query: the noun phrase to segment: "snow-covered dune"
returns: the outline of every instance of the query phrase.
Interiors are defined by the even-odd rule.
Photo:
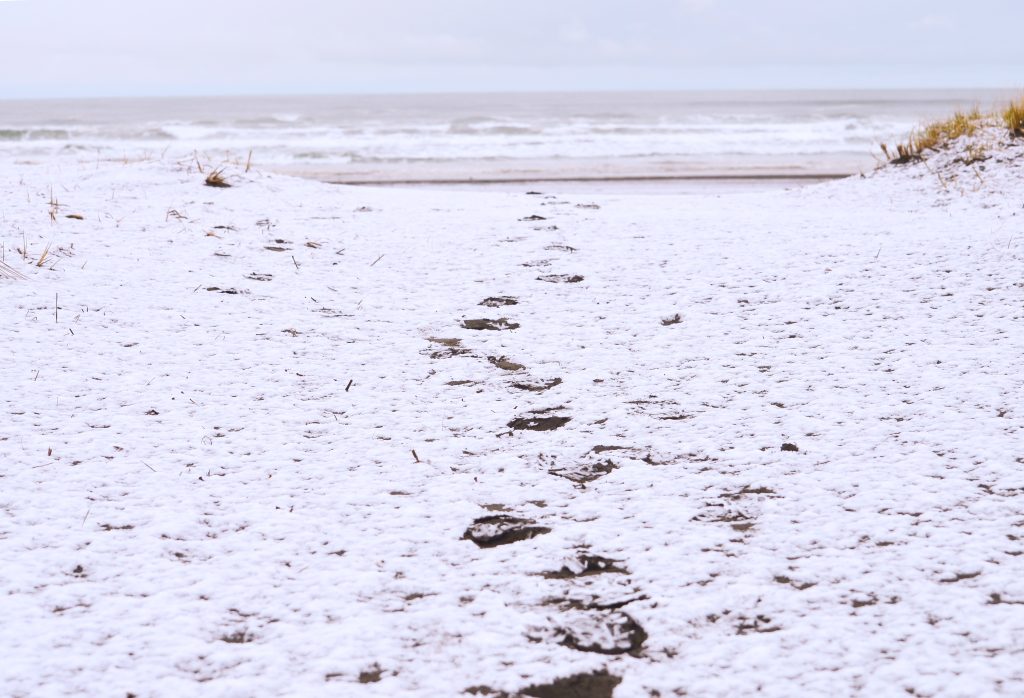
[[[207,187],[194,161],[6,163],[0,185],[0,240],[9,274],[0,274],[0,693],[7,696],[456,696],[1019,695],[1024,692],[1024,145],[1005,142],[971,165],[940,158],[790,192],[676,197],[469,193],[338,187],[227,166],[228,188]]]

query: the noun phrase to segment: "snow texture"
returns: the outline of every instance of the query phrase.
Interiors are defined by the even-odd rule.
[[[0,278],[4,317],[0,333],[0,693],[6,696],[565,696],[1024,695],[1024,273],[1024,147],[1018,141],[969,166],[947,155],[858,178],[786,192],[716,196],[571,196],[341,188],[227,166],[228,188],[209,188],[193,163],[172,161],[7,163],[1,184],[4,264],[27,279]]]

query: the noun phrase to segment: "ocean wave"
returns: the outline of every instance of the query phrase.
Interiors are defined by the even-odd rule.
[[[392,108],[322,109],[316,103],[262,103],[218,113],[212,119],[207,109],[175,109],[171,119],[154,110],[125,111],[122,104],[112,105],[109,113],[82,121],[69,106],[66,117],[48,107],[38,112],[36,121],[21,115],[0,127],[1,154],[37,157],[69,145],[93,151],[115,149],[129,152],[167,148],[214,153],[246,153],[253,148],[258,162],[327,168],[396,169],[474,163],[484,169],[517,162],[564,163],[566,167],[588,167],[585,163],[599,160],[667,162],[701,166],[738,159],[769,165],[786,157],[814,159],[860,153],[869,158],[876,144],[909,131],[915,125],[897,111],[874,110],[846,104],[786,103],[710,103],[706,108],[693,104],[610,102],[569,109],[554,108],[544,102],[497,106],[490,104],[446,108],[443,101],[429,101],[409,109],[403,100]]]
[[[38,128],[28,128],[24,129],[0,129],[0,141],[28,141],[51,140],[68,140],[70,137],[69,131],[62,129]]]
[[[118,130],[102,131],[96,134],[99,139],[104,140],[149,141],[171,141],[178,140],[175,135],[162,128],[155,127],[150,128]]]
[[[534,135],[544,132],[542,127],[512,123],[505,120],[488,117],[466,117],[451,121],[448,127],[448,133],[455,135]]]

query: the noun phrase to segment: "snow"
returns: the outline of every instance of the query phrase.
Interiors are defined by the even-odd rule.
[[[859,178],[783,192],[688,196],[514,194],[347,188],[227,166],[228,189],[207,188],[193,161],[80,162],[70,154],[47,163],[5,163],[0,231],[6,265],[28,279],[0,278],[4,315],[0,369],[0,694],[14,696],[479,695],[556,695],[538,687],[575,675],[594,674],[590,695],[640,696],[837,695],[979,696],[1024,694],[1024,439],[1022,435],[1024,148],[1010,142],[983,163],[966,166],[947,155]],[[486,329],[467,329],[464,320],[500,320]]]

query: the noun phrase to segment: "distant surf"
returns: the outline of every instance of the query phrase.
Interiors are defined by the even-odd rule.
[[[0,157],[32,160],[70,151],[99,159],[202,153],[208,159],[252,156],[259,167],[334,182],[384,184],[509,184],[536,181],[625,181],[634,182],[753,180],[806,180],[847,175],[873,168],[878,144],[901,137],[922,120],[975,104],[985,107],[1006,97],[1010,91],[955,90],[947,91],[836,91],[483,94],[53,100],[0,102]]]

